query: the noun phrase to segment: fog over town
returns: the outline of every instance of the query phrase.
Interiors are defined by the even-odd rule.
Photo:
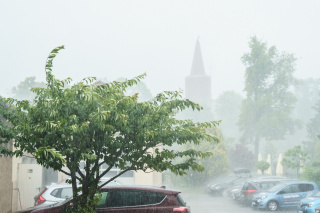
[[[316,54],[320,44],[319,39],[320,33],[317,27],[319,16],[319,1],[293,1],[289,0],[277,1],[257,1],[253,0],[237,1],[143,1],[139,0],[133,1],[33,1],[1,1],[0,14],[1,33],[0,68],[1,72],[0,93],[4,96],[10,96],[12,88],[27,77],[35,76],[38,81],[45,81],[44,64],[45,60],[50,50],[59,45],[65,45],[66,49],[55,62],[54,74],[61,79],[69,77],[76,81],[80,81],[83,77],[93,76],[101,78],[106,78],[110,81],[121,77],[130,78],[147,72],[146,83],[154,95],[160,91],[184,89],[184,79],[190,72],[194,48],[196,40],[199,36],[206,73],[212,77],[212,98],[217,98],[223,91],[234,90],[239,92],[243,90],[245,68],[239,58],[248,50],[248,42],[251,36],[256,36],[270,45],[274,45],[281,51],[292,53],[298,58],[296,76],[300,78],[318,77],[320,63]]]
[[[320,171],[318,156],[320,152],[320,62],[318,52],[320,48],[320,1],[316,0],[241,0],[97,0],[87,1],[81,0],[57,1],[39,0],[1,0],[0,5],[0,97],[33,100],[34,96],[28,91],[31,86],[44,87],[46,80],[46,61],[52,49],[65,45],[54,57],[52,73],[59,81],[71,77],[70,85],[75,84],[87,77],[97,77],[97,85],[114,81],[122,81],[146,74],[141,83],[126,92],[130,95],[140,92],[139,101],[148,101],[163,91],[181,91],[182,99],[191,99],[205,108],[200,112],[193,112],[189,109],[177,114],[178,119],[191,119],[195,122],[219,121],[219,125],[207,131],[220,139],[219,144],[213,141],[195,146],[173,145],[172,148],[179,151],[191,148],[202,151],[210,151],[214,154],[206,159],[197,159],[205,169],[202,173],[190,170],[182,177],[167,171],[154,175],[152,181],[145,181],[143,175],[132,170],[117,179],[127,184],[165,185],[169,188],[182,190],[182,196],[195,213],[217,208],[218,212],[252,212],[249,206],[235,204],[236,192],[241,191],[244,182],[269,175],[276,179],[280,177],[292,180],[314,181],[319,185],[320,179],[312,175]],[[17,168],[12,166],[12,177],[0,176],[0,183],[11,178],[12,192],[11,198],[0,202],[0,207],[7,209],[5,213],[34,206],[33,197],[48,185],[66,178],[63,174],[40,167],[27,167],[37,163],[30,157],[18,159]],[[28,194],[30,189],[22,190],[19,169],[25,168],[27,173],[39,170],[41,182]],[[220,182],[224,184],[236,176],[231,185],[218,192]],[[294,154],[299,155],[299,165],[294,165],[290,160]],[[112,174],[119,174],[121,170],[113,167]],[[32,198],[17,198],[19,188],[23,196]],[[262,163],[267,163],[269,168],[264,168]],[[7,190],[0,187],[0,194]],[[33,181],[36,176],[29,176]],[[227,204],[231,199],[234,204]]]

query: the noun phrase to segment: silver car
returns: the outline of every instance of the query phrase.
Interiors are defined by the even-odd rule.
[[[46,187],[43,191],[34,197],[35,201],[35,206],[43,207],[50,206],[65,200],[68,198],[72,197],[73,194],[72,189],[72,185],[71,185],[64,180],[59,183],[52,183]],[[107,184],[107,185],[111,186],[116,185],[122,185],[118,182],[116,181],[112,181]],[[101,183],[103,183],[107,181],[107,179],[101,179]]]

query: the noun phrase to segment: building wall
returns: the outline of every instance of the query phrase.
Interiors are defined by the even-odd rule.
[[[12,195],[12,212],[17,212],[15,211],[21,210],[21,208],[19,200],[18,181],[18,165],[23,162],[21,157],[17,158],[16,157],[12,157],[12,186],[13,184],[12,190],[13,188]],[[13,149],[14,151],[14,148]]]
[[[142,171],[139,171],[135,172],[135,184],[140,185],[146,185],[161,186],[162,184],[162,173],[156,172],[152,172],[148,173],[148,172],[146,173]]]
[[[192,101],[199,103],[209,103],[211,100],[211,79],[209,76],[205,75],[191,75],[186,77],[185,82],[185,96]]]
[[[12,211],[12,195],[13,191],[12,174],[12,158],[10,157],[6,157],[2,155],[0,158],[0,201],[1,213],[11,213]]]

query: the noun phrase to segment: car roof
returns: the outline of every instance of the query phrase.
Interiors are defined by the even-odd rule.
[[[71,184],[63,183],[59,184],[55,183],[51,183],[50,185],[46,185],[46,187],[48,190],[52,188],[63,188],[72,187],[72,185]]]
[[[246,182],[257,183],[272,182],[289,182],[296,181],[298,180],[288,179],[253,179],[255,180],[250,180]]]
[[[289,185],[290,184],[315,184],[316,186],[315,182],[306,181],[302,181],[292,180],[293,181],[283,182]]]
[[[181,192],[179,191],[170,189],[166,189],[161,187],[156,186],[144,185],[116,185],[114,186],[105,186],[101,188],[101,190],[105,190],[120,189],[140,190],[145,191],[149,191],[162,193],[167,194],[177,194]]]

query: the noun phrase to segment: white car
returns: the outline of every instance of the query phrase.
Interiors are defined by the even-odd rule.
[[[67,199],[68,198],[72,197],[73,194],[72,189],[72,185],[65,182],[67,181],[63,180],[58,183],[53,183],[47,186],[46,187],[43,191],[34,197],[35,201],[35,206],[43,207],[52,205],[58,203]],[[112,181],[107,184],[109,186],[118,185],[122,185],[118,182],[116,181]],[[104,179],[101,179],[102,184],[103,183],[108,180]]]

